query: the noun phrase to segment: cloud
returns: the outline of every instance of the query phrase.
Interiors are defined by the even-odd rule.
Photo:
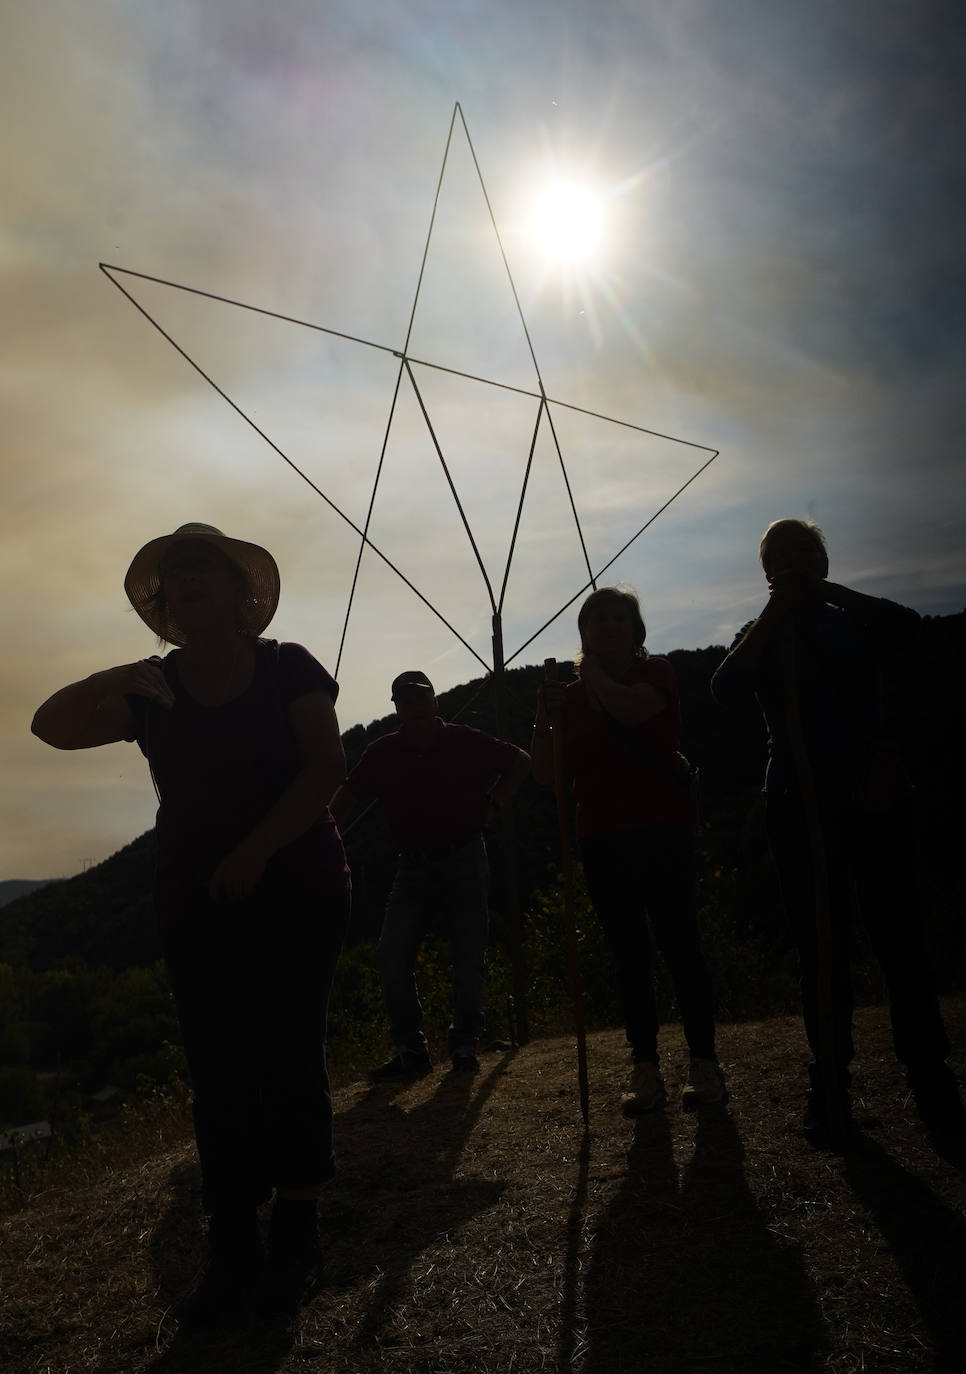
[[[924,609],[959,609],[965,597],[961,463],[963,327],[961,258],[963,97],[955,36],[931,6],[731,4],[509,5],[277,4],[70,5],[53,1],[11,17],[1,58],[7,146],[0,262],[4,497],[0,517],[6,660],[0,733],[5,874],[36,874],[115,849],[152,810],[133,753],[57,756],[24,733],[36,701],[63,682],[155,647],[123,600],[122,573],[140,543],[189,519],[205,519],[271,547],[282,565],[283,599],[273,632],[304,642],[334,668],[359,539],[210,389],[95,269],[102,258],[399,347],[406,333],[454,98],[462,99],[549,395],[713,448],[722,456],[608,572],[641,590],[656,648],[723,642],[761,603],[756,541],[774,515],[811,512],[825,525],[841,576]],[[288,455],[359,524],[366,516],[399,360],[128,278],[125,283]],[[458,129],[413,333],[420,356],[537,389],[466,146]],[[491,605],[414,396],[404,391],[373,516],[373,536],[488,660]],[[499,587],[535,416],[535,402],[413,367],[493,584]],[[385,713],[386,680],[398,666],[429,666],[441,688],[479,673],[479,662],[370,554],[365,555],[341,667],[343,725]],[[595,569],[705,456],[557,411],[561,443]],[[508,653],[580,587],[587,574],[552,445],[542,434],[504,608]],[[524,236],[526,201],[550,165],[591,171],[612,194],[611,256],[578,279],[552,275]],[[573,652],[574,606],[523,657]]]

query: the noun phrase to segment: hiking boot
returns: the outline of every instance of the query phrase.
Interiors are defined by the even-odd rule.
[[[426,1049],[420,1051],[400,1050],[389,1060],[371,1071],[370,1078],[372,1082],[382,1082],[402,1080],[423,1076],[431,1071],[433,1065]]]
[[[851,1099],[847,1088],[841,1087],[837,1090],[836,1104],[837,1110],[837,1120],[834,1125],[829,1120],[829,1104],[823,1087],[819,1086],[810,1087],[803,1123],[803,1129],[806,1136],[813,1145],[826,1146],[834,1143],[849,1132],[852,1126]]]
[[[909,1086],[913,1094],[920,1118],[929,1131],[941,1135],[966,1136],[966,1112],[959,1094],[958,1081],[946,1063],[927,1070],[911,1069],[909,1073]]]
[[[687,1081],[682,1091],[682,1106],[686,1109],[692,1109],[702,1105],[720,1102],[724,1095],[724,1082],[723,1075],[717,1060],[712,1058],[692,1057],[690,1061]]]
[[[179,1314],[184,1325],[198,1328],[237,1318],[246,1311],[264,1267],[265,1257],[254,1211],[250,1214],[229,1217],[212,1215],[209,1226],[209,1256],[204,1273],[197,1287],[182,1304]]]
[[[477,1073],[480,1069],[480,1062],[473,1050],[459,1050],[452,1053],[452,1070],[456,1073]]]
[[[803,1131],[810,1143],[824,1149],[833,1146],[851,1130],[852,1122],[850,1089],[851,1074],[846,1066],[838,1065],[832,1071],[834,1075],[834,1096],[833,1101],[836,1120],[829,1122],[829,1102],[825,1076],[818,1062],[813,1060],[808,1067],[810,1085],[806,1109],[803,1121]]]
[[[324,1262],[318,1228],[317,1203],[313,1200],[277,1198],[269,1225],[268,1252],[258,1304],[260,1315],[270,1318],[290,1318],[295,1316],[301,1306],[311,1298],[323,1278]]]
[[[633,1116],[647,1113],[665,1104],[667,1100],[667,1093],[658,1066],[650,1061],[643,1060],[635,1063],[632,1069],[628,1091],[624,1095],[622,1109],[625,1116]]]

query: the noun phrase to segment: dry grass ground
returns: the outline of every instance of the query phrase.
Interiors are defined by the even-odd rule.
[[[585,1374],[714,1374],[966,1370],[961,1314],[966,1294],[966,1177],[962,1158],[936,1151],[923,1134],[892,1055],[885,1012],[873,1008],[857,1014],[856,1141],[841,1157],[809,1147],[800,1131],[807,1054],[797,1018],[721,1027],[720,1050],[732,1090],[727,1104],[685,1115],[673,1096],[667,1112],[629,1122],[619,1112],[627,1053],[616,1030],[590,1036],[591,1126],[586,1136],[579,1115],[572,1041],[546,1039],[515,1052],[486,1054],[476,1079],[436,1073],[404,1088],[349,1085],[336,1093],[341,1174],[323,1198],[322,1221],[328,1252],[327,1281],[292,1330],[241,1327],[202,1339],[181,1334],[171,1308],[191,1284],[202,1257],[197,1171],[185,1120],[167,1125],[167,1137],[129,1147],[86,1179],[57,1180],[4,1218],[0,1232],[3,1296],[0,1362],[5,1374],[188,1374],[285,1374],[313,1370],[347,1374],[527,1374],[537,1370]],[[966,1000],[945,1002],[957,1069],[966,1069]],[[664,1036],[666,1078],[676,1086],[686,1065],[680,1030],[671,1026]]]

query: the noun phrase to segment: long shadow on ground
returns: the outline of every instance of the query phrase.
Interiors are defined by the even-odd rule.
[[[430,1099],[406,1112],[393,1099],[409,1085],[379,1085],[335,1117],[340,1172],[320,1201],[320,1227],[327,1256],[325,1286],[338,1289],[368,1283],[370,1298],[352,1341],[356,1350],[377,1352],[381,1332],[408,1291],[410,1269],[420,1252],[443,1234],[457,1230],[476,1214],[490,1208],[504,1190],[502,1182],[453,1179],[454,1167],[486,1101],[510,1058],[505,1054],[484,1078],[452,1074],[443,1075]],[[236,1369],[242,1352],[246,1374],[272,1374],[283,1366],[296,1338],[296,1329],[251,1323],[201,1335],[176,1328],[175,1318],[167,1315],[158,1334],[159,1356],[150,1366],[151,1374],[213,1374]],[[171,1174],[172,1199],[148,1247],[157,1272],[159,1300],[169,1310],[189,1291],[203,1264],[204,1246],[200,1210],[200,1174],[196,1164],[178,1166]]]
[[[207,1332],[178,1327],[171,1311],[190,1291],[202,1271],[205,1255],[200,1199],[201,1187],[200,1170],[196,1162],[178,1165],[170,1175],[171,1201],[149,1244],[149,1253],[156,1269],[159,1301],[166,1311],[155,1337],[159,1355],[149,1367],[151,1374],[219,1374],[240,1368],[239,1352],[243,1349],[245,1374],[275,1374],[284,1364],[294,1342],[294,1332],[286,1327],[240,1322]]]
[[[507,1055],[483,1079],[447,1073],[439,1082],[430,1100],[404,1113],[384,1086],[372,1089],[354,1107],[336,1118],[342,1163],[341,1190],[322,1202],[321,1223],[329,1254],[327,1272],[334,1284],[349,1286],[369,1279],[371,1296],[353,1341],[357,1349],[374,1348],[394,1309],[408,1291],[410,1270],[417,1255],[441,1236],[462,1227],[472,1216],[490,1209],[505,1188],[500,1181],[454,1178],[454,1169],[483,1106],[505,1069]]]
[[[907,1288],[921,1315],[926,1336],[931,1340],[935,1357],[934,1370],[960,1374],[966,1367],[964,1341],[963,1308],[966,1297],[966,1227],[961,1216],[944,1204],[930,1188],[903,1168],[895,1158],[869,1137],[859,1135],[844,1157],[846,1177],[857,1198],[867,1209],[901,1269]]]
[[[601,1220],[585,1288],[587,1353],[582,1374],[691,1374],[700,1369],[713,1369],[718,1374],[800,1374],[820,1368],[825,1336],[814,1292],[798,1250],[777,1240],[747,1186],[743,1166],[744,1150],[731,1115],[724,1105],[700,1111],[693,1155],[679,1182],[666,1115],[637,1119],[626,1180]]]

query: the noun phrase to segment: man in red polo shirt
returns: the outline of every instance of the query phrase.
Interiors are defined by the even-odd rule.
[[[464,725],[446,723],[439,717],[433,686],[424,672],[407,671],[394,678],[391,691],[400,729],[371,743],[334,798],[330,808],[340,825],[362,801],[381,799],[400,855],[379,944],[381,974],[394,1053],[388,1062],[372,1071],[375,1082],[422,1075],[432,1067],[423,1030],[415,972],[418,951],[424,937],[430,908],[439,908],[451,946],[454,977],[454,1012],[448,1040],[454,1071],[477,1071],[476,1045],[483,1026],[482,1000],[488,932],[488,864],[482,832],[497,810],[514,793],[530,771],[530,755],[510,744]]]

